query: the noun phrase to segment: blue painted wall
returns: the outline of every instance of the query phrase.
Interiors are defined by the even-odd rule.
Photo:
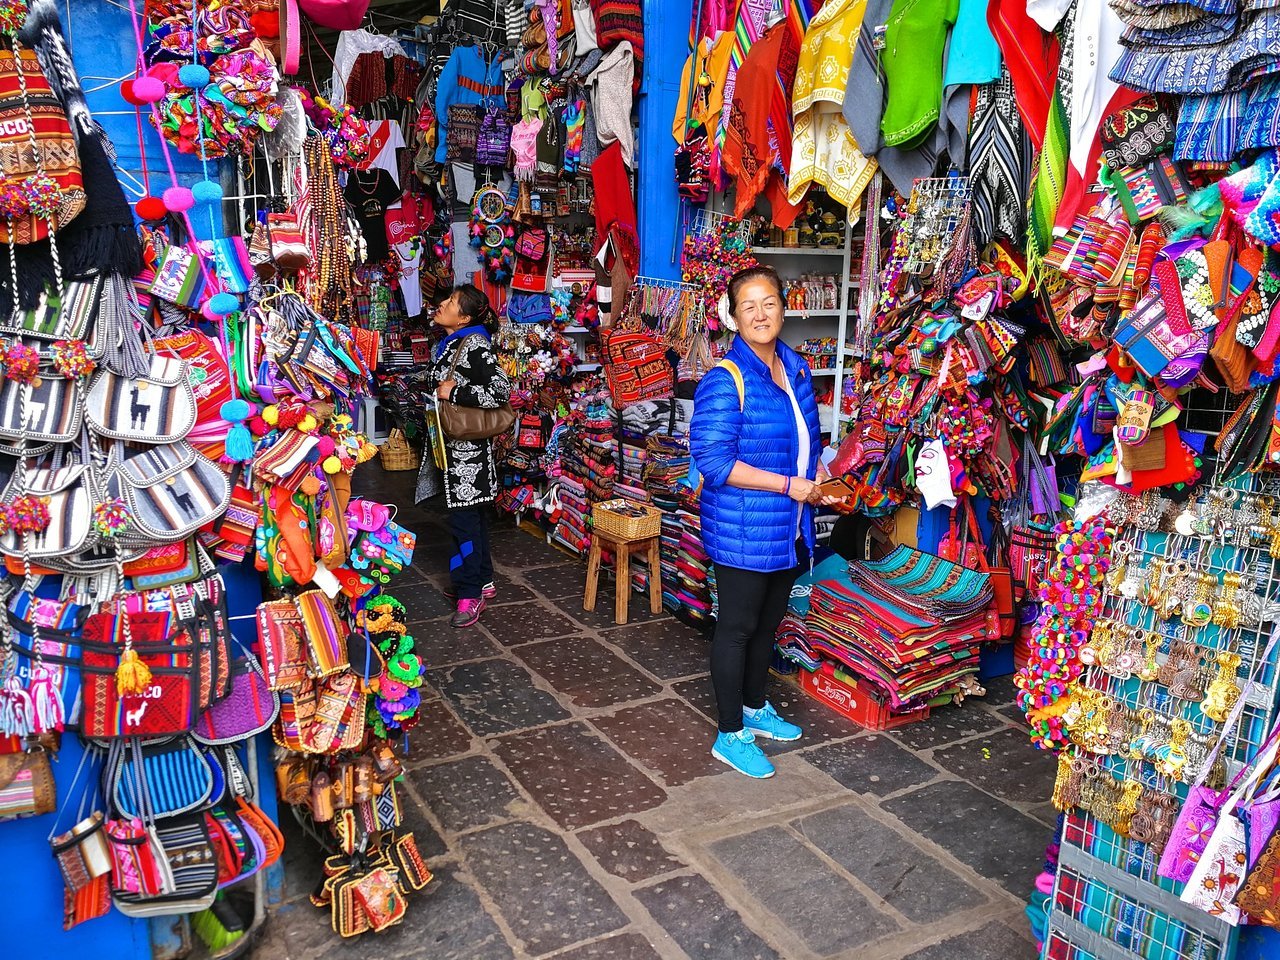
[[[641,273],[646,276],[678,280],[682,234],[678,232],[680,212],[674,172],[674,141],[670,133],[678,99],[681,75],[689,51],[688,38],[692,11],[691,0],[643,0],[644,56],[642,88],[639,104],[638,197],[638,223],[641,240]]]

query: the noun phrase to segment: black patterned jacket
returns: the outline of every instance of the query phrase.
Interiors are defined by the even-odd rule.
[[[441,382],[447,379],[456,351],[462,350],[453,377],[457,385],[452,396],[453,402],[461,406],[496,409],[509,399],[511,387],[507,377],[498,365],[489,338],[480,332],[450,343],[442,355],[433,360],[428,381],[433,396]],[[470,441],[445,439],[446,464],[444,483],[447,507],[467,507],[493,502],[498,492],[498,479],[490,440]]]

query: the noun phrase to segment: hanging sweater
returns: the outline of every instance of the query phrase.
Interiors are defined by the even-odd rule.
[[[890,146],[913,147],[924,141],[937,123],[941,111],[944,50],[950,25],[955,22],[958,11],[958,0],[896,0],[887,23],[884,44],[880,59],[886,82],[887,96],[882,122],[883,142]]]
[[[588,79],[599,144],[604,147],[617,140],[621,146],[623,160],[628,168],[634,167],[634,133],[631,120],[632,88],[634,65],[631,44],[624,40],[607,53],[600,65]]]
[[[607,53],[618,45],[629,42],[634,60],[633,77],[633,94],[638,92],[641,79],[644,37],[640,0],[590,0],[590,6],[595,15],[596,39],[599,48]]]
[[[683,144],[687,130],[688,113],[692,113],[692,119],[701,122],[709,132],[717,130],[724,105],[724,88],[735,38],[734,34],[725,31],[713,41],[708,38],[701,39],[694,54],[690,55],[685,64],[672,132],[678,144]],[[704,86],[698,82],[705,73],[710,82]],[[692,111],[686,110],[692,103]]]
[[[441,128],[435,158],[438,163],[446,162],[446,141],[445,130],[449,116],[449,108],[456,104],[481,104],[491,99],[497,106],[505,102],[505,85],[500,63],[497,57],[487,64],[479,49],[473,46],[462,46],[454,49],[439,78],[436,94],[436,116]]]

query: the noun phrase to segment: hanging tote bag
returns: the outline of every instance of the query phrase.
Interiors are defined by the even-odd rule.
[[[672,370],[666,355],[666,347],[657,336],[646,330],[633,330],[620,328],[601,332],[605,371],[610,391],[616,405],[621,408],[645,401],[670,397],[674,391]]]
[[[1247,866],[1247,837],[1245,825],[1239,813],[1239,806],[1274,761],[1280,741],[1280,728],[1278,726],[1249,765],[1236,776],[1239,783],[1219,810],[1216,824],[1203,852],[1180,896],[1182,901],[1198,908],[1232,925],[1238,925],[1242,919],[1241,907],[1235,901],[1244,883]]]
[[[274,723],[280,707],[279,698],[270,688],[265,675],[256,657],[245,650],[245,658],[234,662],[232,669],[232,682],[230,695],[204,711],[198,720],[192,736],[198,741],[207,744],[219,744],[234,743],[265,731]]]

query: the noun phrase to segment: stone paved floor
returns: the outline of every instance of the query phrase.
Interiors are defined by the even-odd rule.
[[[494,529],[499,594],[477,629],[456,632],[447,623],[445,533],[437,513],[403,505],[398,518],[419,533],[417,564],[392,590],[410,609],[415,635],[431,669],[422,722],[412,738],[405,816],[438,879],[413,899],[405,922],[380,937],[341,942],[306,897],[318,874],[319,849],[287,822],[286,902],[277,908],[257,956],[306,960],[369,956],[466,960],[537,958],[565,960],[744,960],[834,958],[866,960],[1029,960],[1035,953],[1021,912],[1051,833],[1053,767],[1015,724],[1010,680],[991,683],[988,699],[934,712],[930,720],[886,733],[865,732],[776,678],[770,699],[807,731],[799,744],[767,745],[779,772],[771,781],[749,781],[711,760],[714,730],[705,638],[633,597],[631,624],[615,627],[609,614],[612,583],[602,580],[602,599],[593,615],[580,609],[585,566],[506,523]],[[407,505],[412,474],[386,474],[371,464],[370,495]]]

